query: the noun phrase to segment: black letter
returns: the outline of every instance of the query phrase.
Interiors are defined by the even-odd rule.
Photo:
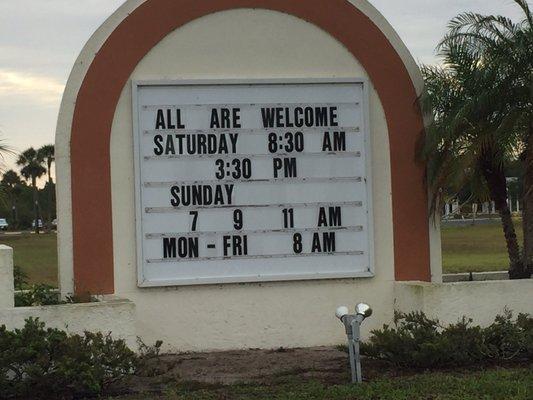
[[[335,151],[346,151],[346,137],[345,132],[334,132],[334,145]]]
[[[323,126],[327,126],[327,107],[316,107],[315,110],[316,115],[315,118],[315,122],[316,126],[320,127]]]
[[[331,107],[330,110],[330,125],[333,126],[338,126],[337,115],[337,107]]]
[[[272,128],[274,127],[275,109],[273,108],[262,108],[261,110],[263,122],[263,126],[266,128]]]
[[[216,109],[212,109],[212,113],[211,118],[210,128],[220,128],[220,124],[217,110]]]
[[[320,207],[319,212],[318,223],[318,227],[328,226],[325,209],[324,207]]]
[[[180,190],[179,186],[173,186],[171,189],[171,196],[173,197],[171,200],[171,205],[175,207],[178,207],[180,204],[180,199],[179,194]]]
[[[176,258],[176,253],[177,255],[176,248],[176,238],[164,238],[163,241],[163,251],[164,255],[163,257],[164,259],[171,258]]]
[[[341,207],[329,207],[329,226],[342,226],[342,216]]]
[[[233,128],[241,128],[240,119],[241,118],[239,114],[240,112],[240,108],[234,108],[233,111]]]
[[[157,112],[156,125],[155,129],[159,130],[160,129],[166,129],[164,114],[162,109],[159,109]]]
[[[172,124],[172,117],[171,110],[169,109],[167,109],[168,128],[169,129],[175,129],[176,127],[176,126]]]
[[[179,109],[177,109],[177,128],[179,129],[183,129],[186,127],[182,124],[181,119],[181,110]]]
[[[154,144],[158,147],[154,148],[154,154],[159,156],[163,154],[163,147],[161,142],[163,141],[163,137],[161,135],[158,135],[154,136]]]

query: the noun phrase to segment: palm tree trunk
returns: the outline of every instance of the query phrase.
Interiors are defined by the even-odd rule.
[[[47,164],[48,182],[51,183],[52,183],[51,170],[52,160],[53,159],[49,158],[47,160]]]
[[[529,132],[526,148],[524,175],[523,196],[523,220],[524,242],[524,258],[523,262],[528,271],[529,277],[533,274],[533,120],[530,121]]]
[[[47,162],[48,182],[47,198],[48,200],[47,215],[47,219],[46,228],[49,233],[52,229],[52,186],[51,167],[52,161],[51,163],[51,158],[48,158]]]
[[[524,270],[518,242],[514,225],[509,207],[507,201],[507,183],[505,174],[502,168],[495,168],[492,159],[488,160],[483,161],[483,172],[489,188],[492,200],[494,201],[499,213],[506,242],[510,264],[509,275],[511,279],[517,279],[522,278],[524,274]]]
[[[12,216],[12,220],[13,222],[11,228],[16,228],[17,226],[17,216],[15,199],[13,195],[12,196],[11,200]]]
[[[52,228],[52,187],[50,183],[48,183],[48,187],[46,188],[47,192],[47,203],[48,203],[46,211],[46,230],[48,233],[51,232]]]
[[[36,182],[36,178],[34,175],[32,178],[33,204],[34,212],[35,232],[37,234],[39,234],[39,223],[38,202],[38,196]]]

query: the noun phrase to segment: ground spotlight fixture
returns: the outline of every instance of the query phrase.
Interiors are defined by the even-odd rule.
[[[351,373],[352,383],[362,383],[362,376],[360,356],[360,325],[364,320],[372,315],[372,309],[368,304],[360,303],[355,306],[355,314],[349,314],[349,309],[345,306],[341,306],[337,308],[335,315],[344,324],[346,333],[348,340],[348,345]]]
[[[344,317],[349,314],[349,310],[348,307],[344,306],[341,306],[337,308],[336,313],[336,317],[340,319],[342,322],[343,317]]]
[[[365,303],[360,303],[356,305],[355,309],[356,315],[360,315],[364,317],[363,319],[365,319],[371,316],[373,311],[369,305]]]

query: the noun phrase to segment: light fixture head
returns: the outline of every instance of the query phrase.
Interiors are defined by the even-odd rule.
[[[342,320],[343,317],[349,314],[349,310],[348,307],[344,306],[339,306],[336,310],[335,314],[338,319]]]
[[[356,305],[355,310],[356,314],[359,315],[364,316],[362,317],[367,318],[371,316],[372,314],[372,310],[370,306],[368,304],[364,303],[360,303]]]

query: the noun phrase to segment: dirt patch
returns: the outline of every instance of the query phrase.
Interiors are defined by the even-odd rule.
[[[328,380],[345,377],[347,358],[345,353],[336,349],[323,347],[324,348],[301,349],[255,350],[220,352],[197,354],[165,356],[161,359],[172,365],[171,372],[185,381],[197,381],[210,384],[221,384],[225,385],[239,383],[268,383],[294,375],[303,376],[312,379]]]
[[[112,392],[117,393],[141,393],[160,392],[170,385],[189,385],[191,389],[204,388],[213,388],[237,384],[254,384],[268,386],[277,385],[289,382],[320,382],[330,386],[349,382],[349,366],[347,353],[334,347],[315,347],[315,348],[260,350],[255,349],[236,351],[201,353],[167,354],[152,360],[143,367],[140,374],[116,386]],[[389,368],[387,364],[373,360],[363,360],[365,380],[372,380],[378,377],[403,375],[405,372]]]

